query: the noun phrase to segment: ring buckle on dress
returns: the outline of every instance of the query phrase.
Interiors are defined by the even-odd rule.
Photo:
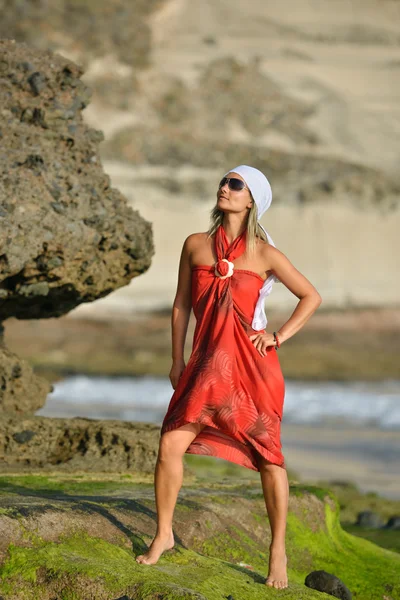
[[[222,279],[226,279],[228,277],[232,276],[234,269],[234,264],[228,260],[224,258],[218,261],[215,265],[215,275],[216,275]],[[221,274],[221,273],[218,269],[218,264],[220,267],[224,267],[220,263],[224,262],[228,264],[228,269],[226,273],[225,274]],[[226,266],[223,270],[224,271],[226,270]]]

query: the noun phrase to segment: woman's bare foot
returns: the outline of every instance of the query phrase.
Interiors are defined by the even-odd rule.
[[[280,589],[288,587],[287,568],[287,558],[284,545],[276,545],[270,544],[269,567],[269,571],[266,580],[266,585]]]
[[[172,549],[174,546],[174,536],[172,532],[168,535],[164,536],[157,534],[153,540],[148,551],[144,554],[137,556],[135,560],[141,564],[152,565],[156,563],[161,555],[164,551]]]

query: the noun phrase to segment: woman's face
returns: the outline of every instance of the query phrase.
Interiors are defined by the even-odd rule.
[[[221,211],[236,212],[241,212],[246,210],[246,208],[251,208],[252,204],[252,199],[248,188],[246,187],[239,191],[234,191],[229,188],[228,183],[225,183],[225,185],[219,188],[217,192],[217,206]],[[233,177],[245,181],[238,173],[231,172],[225,176],[228,178]]]

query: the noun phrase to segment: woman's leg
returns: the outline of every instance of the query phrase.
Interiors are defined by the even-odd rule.
[[[199,423],[188,423],[174,430],[167,432],[161,436],[155,471],[155,492],[157,516],[157,527],[156,534],[148,551],[144,554],[136,557],[136,562],[144,564],[155,564],[164,551],[173,547],[174,539],[172,528],[173,515],[179,491],[183,481],[183,456],[187,448],[206,425]]]
[[[271,463],[259,455],[258,461],[263,492],[271,529],[271,538],[269,561],[269,572],[266,580],[266,584],[277,589],[288,587],[287,572],[287,560],[285,548],[285,540],[287,515],[289,495],[289,486],[286,469],[277,465]]]

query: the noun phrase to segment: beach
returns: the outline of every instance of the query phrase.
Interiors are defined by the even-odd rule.
[[[302,481],[315,482],[341,481],[354,483],[362,492],[375,492],[384,497],[392,499],[400,499],[400,438],[398,430],[385,431],[375,428],[336,426],[314,426],[286,424],[282,422],[282,449],[289,468],[294,470],[300,476]]]

